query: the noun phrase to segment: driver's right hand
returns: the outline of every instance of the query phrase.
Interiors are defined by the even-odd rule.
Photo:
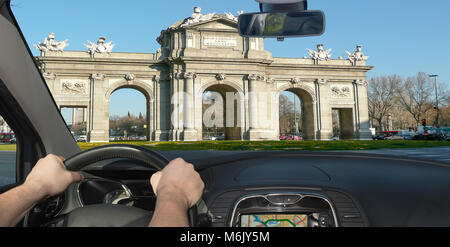
[[[205,186],[199,174],[194,170],[194,166],[188,163],[182,159],[178,158],[169,163],[163,170],[154,174],[150,181],[155,194],[159,197],[163,196],[166,198],[181,199],[188,209],[189,208],[194,207],[201,198]]]

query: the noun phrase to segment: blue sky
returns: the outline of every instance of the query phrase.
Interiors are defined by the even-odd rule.
[[[327,26],[325,35],[318,37],[287,39],[282,43],[272,39],[266,39],[265,48],[273,53],[274,57],[302,57],[307,55],[307,48],[313,49],[319,43],[324,43],[326,49],[332,48],[333,59],[339,56],[345,57],[345,50],[353,52],[357,44],[363,45],[363,51],[370,57],[368,64],[376,67],[368,75],[369,77],[388,74],[398,74],[404,77],[412,76],[421,71],[431,74],[440,74],[439,81],[450,84],[450,16],[448,12],[450,5],[449,0],[321,0],[309,0],[309,9],[319,9],[325,12],[327,19]],[[13,0],[13,10],[30,46],[42,40],[51,32],[55,32],[57,40],[69,39],[70,46],[66,50],[85,50],[86,40],[96,41],[99,36],[105,36],[116,45],[114,51],[123,52],[154,52],[160,47],[156,41],[161,30],[178,21],[191,15],[194,6],[201,6],[204,13],[215,12],[219,13],[230,12],[236,14],[237,11],[254,12],[258,11],[258,5],[252,0],[168,0],[164,1],[146,0],[131,0],[127,1],[111,0],[79,0],[75,1],[47,0],[40,1],[30,0]],[[129,111],[136,115],[145,111],[145,97],[139,93],[130,94],[120,90],[112,96],[111,114],[125,114]],[[33,48],[35,55],[39,53]]]

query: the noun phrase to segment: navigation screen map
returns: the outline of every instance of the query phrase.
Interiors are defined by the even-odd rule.
[[[241,227],[308,227],[308,215],[298,215],[276,214],[254,214],[252,215],[241,215]]]

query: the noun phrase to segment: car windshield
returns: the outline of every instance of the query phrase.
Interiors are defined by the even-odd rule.
[[[286,38],[281,43],[275,38],[241,37],[238,32],[238,17],[243,13],[259,12],[259,6],[252,0],[206,1],[182,0],[156,1],[138,0],[131,3],[118,3],[99,1],[42,1],[12,0],[12,8],[45,81],[75,140],[83,150],[112,143],[128,143],[158,150],[221,150],[225,151],[298,150],[363,150],[385,148],[436,146],[448,145],[449,131],[434,131],[450,126],[449,61],[450,48],[449,17],[450,2],[446,0],[439,0],[427,5],[427,11],[423,11],[423,1],[323,1],[309,0],[309,10],[322,10],[326,17],[326,29],[324,35],[304,38]],[[405,140],[384,140],[405,133],[412,138]],[[0,139],[7,139],[8,135],[1,134]]]

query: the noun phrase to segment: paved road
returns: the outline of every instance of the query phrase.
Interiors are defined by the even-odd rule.
[[[375,150],[353,151],[341,151],[343,152],[364,153],[386,155],[390,155],[406,157],[423,159],[427,159],[445,162],[450,164],[450,147],[440,147],[438,148],[433,148],[411,149],[383,149]],[[180,157],[182,157],[185,159],[195,159],[199,157],[205,158],[209,157],[213,158],[220,154],[227,154],[238,153],[240,152],[226,151],[166,151],[161,153],[169,159]]]
[[[362,151],[355,151],[358,153],[367,153],[374,154],[391,155],[435,160],[448,163],[450,164],[450,147],[440,147],[438,148],[408,149],[386,149]],[[5,151],[0,151],[0,186],[13,183],[15,182],[15,152]],[[173,159],[178,157],[182,157],[187,160],[194,159],[200,157],[205,158],[209,157],[213,158],[220,154],[228,154],[236,152],[218,151],[163,151],[162,154],[169,159]]]
[[[16,154],[15,152],[5,151],[0,151],[0,186],[5,185],[11,184],[15,183],[15,166]]]
[[[435,160],[443,162],[450,163],[450,147],[438,147],[436,148],[411,149],[382,149],[376,150],[358,151],[358,152],[375,154],[392,155],[406,157],[414,158],[427,159]]]

